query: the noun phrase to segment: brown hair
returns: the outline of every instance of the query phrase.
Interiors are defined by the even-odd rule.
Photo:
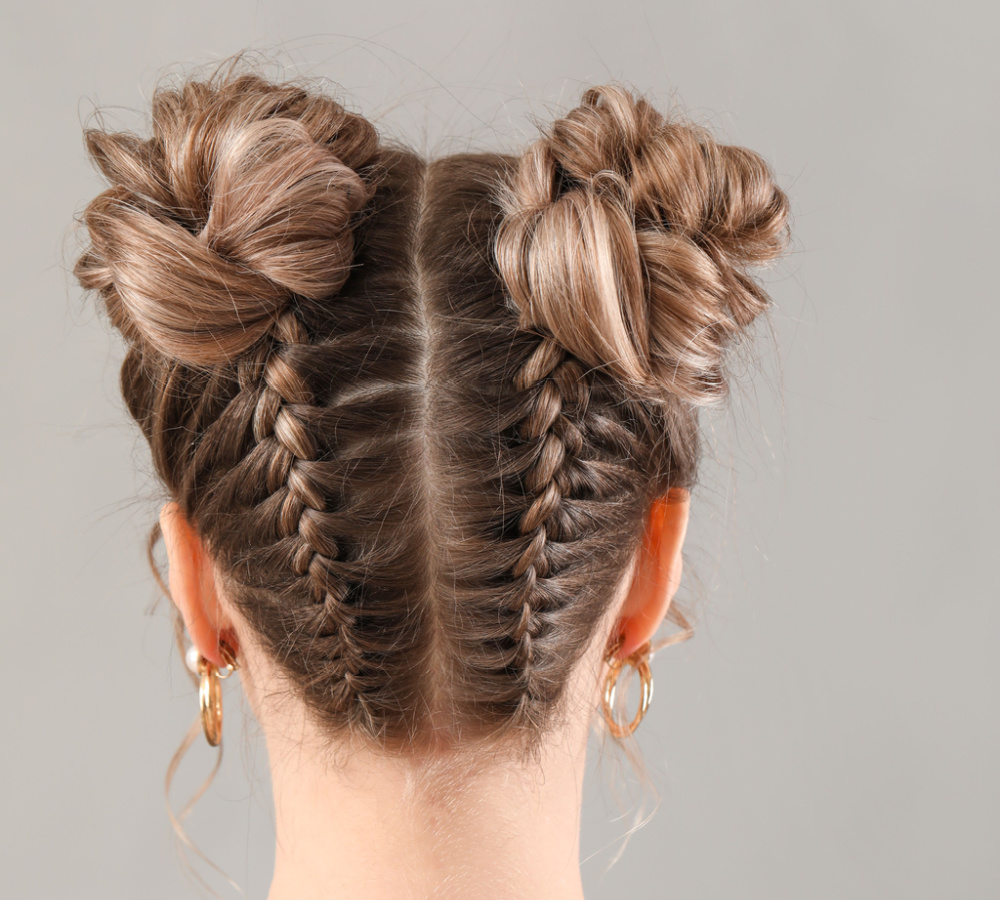
[[[592,640],[638,541],[652,498],[696,482],[699,408],[726,396],[725,352],[769,303],[748,269],[777,257],[786,242],[787,201],[763,159],[747,149],[721,145],[699,126],[663,115],[620,85],[596,87],[519,157],[482,152],[429,160],[380,139],[373,125],[309,85],[274,82],[227,65],[208,77],[155,91],[151,137],[87,129],[86,148],[111,184],[82,214],[91,241],[74,269],[128,343],[120,381],[126,404],[150,444],[156,472],[209,549],[230,595],[269,655],[332,737],[346,729],[391,753],[517,735],[530,748],[556,722],[569,675]]]

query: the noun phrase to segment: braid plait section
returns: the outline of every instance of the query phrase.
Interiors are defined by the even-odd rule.
[[[572,542],[575,537],[575,519],[564,507],[564,499],[572,495],[583,463],[580,457],[585,438],[578,423],[586,416],[590,396],[589,385],[582,365],[559,345],[543,337],[514,376],[514,389],[532,396],[526,417],[517,425],[517,434],[523,442],[526,466],[521,477],[530,502],[517,520],[517,530],[524,544],[510,572],[516,582],[513,593],[511,638],[515,647],[509,664],[514,670],[514,685],[521,696],[511,725],[526,725],[560,686],[548,683],[535,666],[534,644],[542,635],[553,614],[568,601],[563,591],[548,589],[547,580],[558,573],[560,566],[555,551],[559,543]]]
[[[308,379],[298,371],[289,356],[310,342],[306,328],[295,313],[288,311],[280,317],[273,331],[275,344],[262,366],[249,361],[240,367],[240,378],[247,390],[260,389],[250,420],[255,445],[244,467],[237,467],[236,480],[240,469],[263,469],[266,498],[257,508],[268,521],[268,539],[277,541],[294,574],[301,580],[311,604],[300,608],[302,631],[312,638],[327,639],[313,649],[325,657],[326,672],[329,676],[331,642],[340,667],[332,703],[339,709],[346,709],[354,698],[363,703],[364,683],[358,678],[364,660],[351,635],[357,617],[345,603],[351,588],[340,567],[340,545],[330,527],[329,488],[321,476],[321,468],[315,465],[323,450],[310,421],[317,399]]]

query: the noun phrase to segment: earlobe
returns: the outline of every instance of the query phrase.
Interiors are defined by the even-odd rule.
[[[224,630],[229,631],[219,599],[211,562],[200,539],[176,503],[169,502],[161,509],[160,522],[168,558],[170,595],[183,617],[188,636],[204,657],[222,669],[226,664],[219,649],[219,637]],[[233,644],[233,638],[227,635],[228,643]]]
[[[650,640],[664,620],[680,582],[683,567],[682,552],[689,515],[689,491],[672,487],[665,496],[657,498],[651,505],[647,516],[642,543],[638,551],[634,574],[619,616],[617,630],[624,641],[615,655],[623,659]]]

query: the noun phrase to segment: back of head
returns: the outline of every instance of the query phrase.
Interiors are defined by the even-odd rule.
[[[315,89],[227,70],[155,94],[151,137],[89,130],[86,146],[111,184],[83,213],[90,241],[75,270],[128,342],[120,381],[127,406],[148,439],[157,473],[209,549],[228,594],[268,655],[331,736],[348,732],[392,753],[514,737],[530,747],[558,721],[570,674],[597,634],[655,497],[696,482],[699,408],[725,397],[725,351],[769,303],[748,270],[782,251],[788,203],[762,160],[749,150],[721,145],[694,125],[667,119],[619,85],[594,88],[520,157],[468,153],[432,160],[381,142],[373,125]]]

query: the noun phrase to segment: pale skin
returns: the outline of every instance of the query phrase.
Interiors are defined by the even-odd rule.
[[[405,761],[384,758],[363,747],[342,747],[331,765],[331,746],[281,686],[280,677],[258,647],[248,627],[221,591],[212,565],[198,537],[173,502],[163,506],[160,519],[168,555],[170,592],[184,620],[189,639],[209,661],[223,667],[218,641],[223,637],[239,652],[241,684],[266,738],[275,804],[276,842],[274,877],[266,900],[331,900],[348,896],[372,900],[526,900],[581,900],[584,896],[579,865],[580,827],[587,741],[592,716],[600,713],[605,651],[610,635],[620,630],[625,641],[616,655],[625,657],[651,638],[662,623],[680,582],[690,499],[687,491],[672,489],[652,506],[642,541],[594,644],[579,666],[570,691],[574,701],[566,726],[545,741],[540,764],[493,763],[481,751],[467,764],[419,771]]]

